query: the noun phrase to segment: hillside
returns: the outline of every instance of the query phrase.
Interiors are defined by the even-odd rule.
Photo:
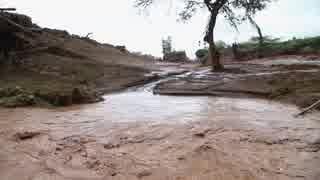
[[[1,58],[0,72],[1,76],[0,83],[0,105],[11,107],[38,104],[61,105],[68,105],[76,103],[82,103],[93,102],[101,100],[100,94],[119,90],[143,81],[146,81],[151,78],[145,76],[150,70],[154,63],[151,59],[137,56],[114,46],[106,44],[102,44],[88,38],[71,35],[67,31],[54,30],[40,27],[32,23],[31,18],[23,15],[7,13],[0,17],[1,36],[6,38],[1,44],[1,49],[5,54]],[[4,56],[9,48],[10,53],[9,57]]]

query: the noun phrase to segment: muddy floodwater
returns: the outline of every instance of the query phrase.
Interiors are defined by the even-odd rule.
[[[310,180],[320,180],[320,113],[313,113],[303,117],[294,117],[300,110],[294,106],[260,99],[249,98],[230,98],[199,96],[163,96],[153,95],[150,87],[132,89],[125,92],[105,96],[105,101],[100,103],[55,109],[26,108],[12,109],[0,109],[0,180],[45,180],[124,179],[133,180],[137,179],[212,180],[249,180],[254,179],[277,180],[305,179]],[[32,134],[29,136],[22,136],[27,132]]]

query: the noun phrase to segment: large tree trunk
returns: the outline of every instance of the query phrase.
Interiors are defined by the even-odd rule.
[[[215,44],[214,43],[210,43],[209,46],[209,58],[211,59],[212,69],[214,71],[219,71],[223,70],[223,66],[220,61],[220,54],[216,48]]]
[[[213,12],[215,11],[212,11],[207,29],[206,36],[205,34],[204,41],[206,41],[209,45],[209,54],[208,58],[209,62],[211,59],[212,69],[214,71],[219,71],[223,70],[223,66],[220,61],[220,54],[217,49],[215,45],[214,38],[214,30],[216,23],[218,12],[219,11]]]

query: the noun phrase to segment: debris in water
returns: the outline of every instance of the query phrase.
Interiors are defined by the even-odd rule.
[[[139,178],[140,179],[144,177],[151,176],[152,174],[152,172],[148,170],[144,170],[140,172],[137,174],[138,179]]]
[[[194,136],[201,138],[203,138],[207,135],[203,132],[197,132],[199,133],[195,133]]]
[[[19,132],[14,135],[15,138],[16,136],[16,139],[21,140],[26,140],[31,139],[35,137],[40,135],[42,133],[38,132],[31,132],[28,131],[24,132]]]
[[[115,144],[107,143],[109,144],[105,144],[104,147],[105,149],[109,149],[118,148],[121,146],[119,144]]]

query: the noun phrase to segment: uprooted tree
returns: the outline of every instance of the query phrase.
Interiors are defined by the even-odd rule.
[[[216,26],[217,18],[219,14],[223,15],[225,19],[229,22],[231,26],[237,29],[238,25],[242,22],[255,15],[259,11],[265,9],[266,5],[273,0],[183,0],[184,5],[184,9],[179,13],[181,20],[188,20],[200,9],[206,8],[210,14],[210,16],[207,27],[205,32],[204,41],[209,44],[209,58],[212,62],[212,69],[216,71],[218,70],[222,70],[223,66],[220,61],[220,54],[215,44],[214,31]],[[139,7],[146,8],[152,5],[156,0],[135,0],[136,6]]]

